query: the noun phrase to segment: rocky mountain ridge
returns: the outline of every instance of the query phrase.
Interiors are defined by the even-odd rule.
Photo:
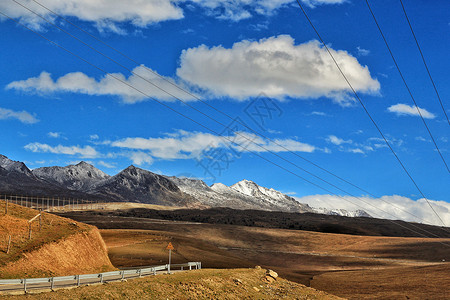
[[[0,155],[0,193],[8,194],[15,193],[24,195],[45,196],[62,196],[101,200],[111,202],[135,202],[171,206],[194,208],[226,207],[236,209],[250,209],[272,211],[311,213],[317,213],[346,216],[363,216],[370,217],[366,212],[362,211],[351,212],[341,209],[330,210],[313,208],[306,204],[300,203],[293,198],[274,189],[263,187],[252,181],[244,179],[230,186],[218,183],[209,186],[201,180],[191,178],[159,175],[132,165],[112,177],[91,165],[85,162],[63,167],[46,167],[30,170],[24,163],[10,160],[6,156]]]

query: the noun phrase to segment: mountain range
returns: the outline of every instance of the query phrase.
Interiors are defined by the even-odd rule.
[[[134,166],[130,166],[113,176],[107,174],[85,162],[63,167],[56,166],[39,168],[31,170],[22,162],[14,161],[0,154],[0,194],[16,194],[33,196],[66,197],[113,202],[135,202],[171,206],[194,208],[226,207],[236,209],[251,209],[271,211],[296,212],[302,213],[306,212],[355,217],[371,217],[364,210],[350,211],[341,209],[329,210],[322,208],[313,208],[306,204],[300,203],[293,198],[274,189],[263,187],[250,180],[242,180],[230,186],[218,183],[209,186],[201,180],[183,177],[172,177],[156,174]]]

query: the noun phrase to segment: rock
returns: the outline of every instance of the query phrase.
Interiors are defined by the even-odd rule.
[[[256,287],[253,287],[253,289],[257,292],[261,291]]]
[[[256,266],[255,267],[256,270],[260,270],[261,268],[262,267],[258,265]]]
[[[242,281],[239,279],[233,279],[234,282],[238,285],[242,284]]]
[[[268,271],[267,269],[266,275],[272,277],[274,279],[275,279],[279,276],[278,275],[275,271],[269,269]]]
[[[276,280],[274,279],[276,278],[274,278],[270,276],[266,276],[265,279],[267,282],[271,283]]]

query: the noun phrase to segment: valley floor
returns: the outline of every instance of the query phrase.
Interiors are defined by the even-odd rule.
[[[204,268],[252,268],[256,265],[273,269],[285,278],[332,294],[351,299],[449,299],[450,273],[450,239],[376,237],[310,232],[306,231],[238,226],[167,221],[138,218],[128,218],[112,216],[84,216],[77,219],[102,228],[101,233],[107,245],[111,261],[117,267],[160,264],[167,262],[167,253],[165,249],[169,241],[176,247],[172,257],[174,263],[189,261],[202,261]]]

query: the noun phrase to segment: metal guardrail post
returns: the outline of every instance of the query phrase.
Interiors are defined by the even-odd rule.
[[[142,274],[142,270],[140,269],[138,270],[139,274],[139,276],[140,278]]]
[[[100,283],[104,284],[103,283],[103,275],[101,272],[100,277]]]
[[[80,286],[80,275],[77,275],[77,286]]]
[[[27,288],[26,279],[23,279],[24,289],[25,294],[27,292]]]
[[[121,274],[121,281],[124,281],[124,275],[125,271],[122,271]]]
[[[153,275],[156,275],[156,268],[153,268]]]
[[[54,277],[52,277],[51,280],[51,289],[53,292],[54,288]]]

